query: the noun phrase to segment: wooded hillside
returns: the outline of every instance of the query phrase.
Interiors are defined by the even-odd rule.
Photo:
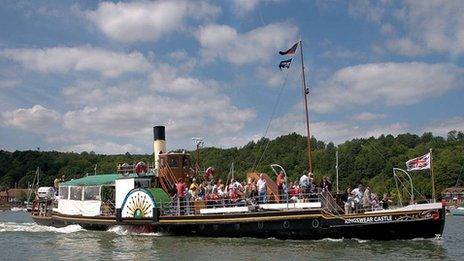
[[[368,185],[378,194],[395,189],[395,184],[392,173],[392,167],[405,168],[405,162],[409,159],[426,154],[431,147],[433,151],[433,166],[436,177],[436,184],[438,192],[447,187],[454,186],[461,174],[464,163],[464,133],[451,130],[446,138],[426,133],[420,136],[413,134],[401,134],[395,137],[391,135],[383,135],[377,138],[359,139],[354,139],[339,145],[339,182],[341,190],[348,186],[356,186],[359,182]],[[41,170],[41,186],[51,186],[54,178],[59,175],[66,175],[66,179],[77,178],[84,175],[94,173],[94,165],[98,164],[97,173],[114,173],[118,163],[143,161],[152,162],[153,155],[132,155],[128,153],[120,155],[98,155],[92,152],[72,153],[57,152],[21,151],[10,152],[6,151],[0,151],[0,185],[4,188],[17,186],[23,188],[27,187],[28,182],[32,182],[37,165]],[[217,175],[225,180],[233,161],[235,169],[235,177],[244,179],[246,172],[254,170],[261,172],[271,173],[270,164],[275,163],[282,165],[286,170],[290,180],[297,180],[301,174],[307,167],[306,137],[293,133],[272,140],[262,139],[257,142],[251,142],[241,148],[220,149],[216,148],[203,148],[200,153],[201,157],[200,164],[202,168],[213,166],[216,170]],[[335,152],[337,148],[333,143],[325,143],[312,138],[314,173],[319,181],[325,174],[335,180]],[[416,188],[421,194],[431,195],[430,175],[429,171],[416,171],[411,174]],[[193,160],[195,154],[191,152]],[[266,152],[262,154],[267,145]]]

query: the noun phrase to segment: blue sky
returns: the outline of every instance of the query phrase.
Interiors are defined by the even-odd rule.
[[[317,139],[339,143],[348,139],[409,132],[419,134],[428,131],[444,136],[450,130],[464,130],[463,100],[464,96],[464,1],[298,1],[280,0],[180,1],[97,2],[90,1],[4,1],[0,8],[0,148],[8,150],[34,149],[68,151],[94,151],[98,153],[151,153],[152,125],[167,125],[168,149],[193,149],[192,137],[204,137],[207,146],[229,147],[240,146],[263,136],[279,91],[283,90],[267,136],[271,138],[292,132],[304,133],[299,56],[295,57],[290,70],[281,72],[276,65],[283,59],[277,52],[288,48],[301,37],[303,43],[307,80],[310,90],[310,100],[312,132]]]

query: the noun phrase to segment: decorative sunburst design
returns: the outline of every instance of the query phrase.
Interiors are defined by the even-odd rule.
[[[147,192],[140,190],[130,192],[126,199],[122,209],[122,218],[133,218],[137,219],[146,218],[153,218],[153,208],[155,205],[151,196],[147,194]]]

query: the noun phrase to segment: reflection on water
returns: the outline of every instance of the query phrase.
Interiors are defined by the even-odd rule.
[[[463,217],[447,217],[445,233],[442,239],[425,239],[386,241],[379,241],[348,239],[327,239],[312,241],[241,238],[213,238],[175,237],[165,236],[155,233],[138,235],[129,232],[120,227],[116,227],[104,232],[86,231],[76,225],[58,229],[33,224],[26,212],[0,212],[0,253],[7,256],[11,259],[72,259],[145,259],[210,260],[214,259],[235,260],[239,259],[266,260],[279,260],[338,259],[394,260],[426,259],[439,260],[443,259],[460,260],[464,254],[462,242],[464,238]]]

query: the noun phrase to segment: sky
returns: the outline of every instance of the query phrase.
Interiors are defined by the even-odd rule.
[[[317,139],[338,144],[350,139],[390,134],[430,132],[444,136],[451,130],[464,130],[464,1],[364,1],[234,0],[226,1],[129,1],[115,2],[79,1],[39,1],[3,0],[0,6],[0,150],[23,150],[92,151],[105,154],[152,153],[152,126],[165,124],[168,149],[194,149],[193,137],[204,137],[205,146],[239,147],[264,136],[272,138],[293,132],[304,134],[304,122],[300,56],[296,54],[289,70],[279,70],[278,63],[287,58],[277,54],[301,39],[303,44],[305,72],[308,87],[312,135]]]

